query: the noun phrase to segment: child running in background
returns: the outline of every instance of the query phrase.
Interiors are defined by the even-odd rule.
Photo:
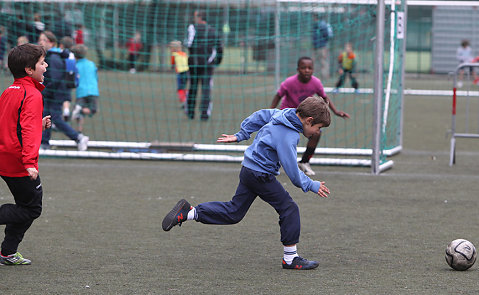
[[[82,44],[78,44],[73,47],[72,50],[77,60],[76,64],[79,75],[79,81],[78,86],[76,89],[76,101],[74,109],[72,113],[72,119],[77,122],[78,126],[77,132],[83,133],[84,121],[84,116],[92,116],[98,111],[98,99],[99,95],[98,82],[97,67],[93,62],[86,58],[88,48]]]
[[[356,93],[358,93],[358,88],[359,86],[354,74],[356,63],[356,56],[352,48],[352,44],[348,42],[345,45],[345,50],[338,56],[339,68],[339,72],[340,76],[336,84],[336,88],[332,92],[337,93],[339,88],[344,84],[347,74],[351,80],[352,87],[354,88]]]
[[[126,46],[128,50],[129,57],[128,58],[130,65],[130,73],[134,74],[135,72],[136,74],[136,65],[139,54],[139,52],[143,47],[143,45],[141,41],[141,34],[138,30],[136,33],[135,31],[134,37],[129,39],[126,44]]]
[[[65,63],[65,83],[66,87],[65,94],[65,100],[63,103],[63,113],[62,111],[64,121],[69,122],[71,113],[70,111],[72,98],[71,95],[71,89],[77,87],[78,81],[78,71],[76,67],[76,62],[74,54],[71,51],[74,41],[70,36],[65,36],[60,39],[59,48],[63,51],[68,54],[68,57],[64,59]]]
[[[188,66],[188,56],[182,49],[182,45],[180,41],[170,41],[171,61],[172,69],[175,69],[177,74],[177,93],[180,104],[183,109],[185,106],[187,96],[186,87],[188,76],[189,67]]]
[[[298,59],[297,66],[297,74],[287,78],[281,85],[271,104],[271,108],[276,108],[279,102],[281,101],[280,109],[291,108],[295,108],[307,97],[316,94],[323,98],[333,113],[338,116],[344,118],[350,118],[349,114],[337,110],[335,106],[325,93],[322,83],[317,77],[313,76],[314,68],[313,60],[309,57],[302,57]],[[299,168],[308,175],[312,176],[316,174],[311,168],[309,162],[312,157],[319,142],[321,133],[308,138],[308,141],[305,152],[301,160],[298,164]]]
[[[458,65],[460,65],[464,63],[475,63],[478,61],[477,57],[473,59],[473,54],[468,40],[462,40],[461,45],[461,46],[457,48],[456,54],[457,62],[458,60]],[[464,70],[468,70],[471,75],[472,75],[474,80],[473,83],[476,84],[478,83],[479,79],[476,74],[473,67],[467,67],[460,70],[457,84],[460,89],[463,86]]]
[[[320,263],[302,258],[297,253],[297,245],[300,234],[300,215],[298,206],[276,178],[281,165],[294,185],[306,192],[310,191],[322,197],[327,197],[330,192],[323,182],[312,180],[299,170],[296,162],[297,154],[296,146],[299,141],[301,133],[308,138],[319,134],[321,128],[329,126],[331,119],[327,104],[323,99],[317,96],[307,97],[297,108],[290,108],[282,110],[272,109],[265,109],[255,112],[242,122],[240,131],[234,135],[223,134],[216,142],[227,143],[239,142],[249,139],[252,133],[258,131],[253,142],[245,151],[240,174],[240,180],[236,192],[231,201],[227,202],[206,202],[193,207],[184,199],[180,200],[176,205],[165,217],[162,223],[163,230],[168,231],[174,226],[189,220],[193,220],[206,224],[236,224],[242,220],[257,196],[272,206],[279,215],[281,241],[284,247],[284,254],[282,264],[283,269],[293,269],[304,270],[316,268]]]
[[[42,83],[44,79],[44,74],[48,65],[45,61],[46,52],[42,46],[27,43],[13,48],[8,55],[8,66],[14,78],[14,83],[2,93],[0,100],[0,176],[6,183],[14,198],[15,204],[3,204],[0,208],[0,224],[5,225],[5,237],[1,245],[0,265],[31,265],[31,260],[25,258],[16,250],[30,227],[35,219],[41,215],[43,191],[38,169],[39,150],[42,138],[42,130],[51,127],[51,120],[49,115],[42,118],[43,108],[43,100],[41,92],[45,87]]]

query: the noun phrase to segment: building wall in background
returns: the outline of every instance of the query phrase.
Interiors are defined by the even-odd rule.
[[[475,7],[451,7],[437,6],[432,9],[432,28],[431,32],[432,36],[431,57],[431,71],[434,73],[448,73],[455,70],[458,64],[456,58],[456,50],[460,45],[462,40],[466,39],[469,40],[474,56],[479,55],[479,10]]]

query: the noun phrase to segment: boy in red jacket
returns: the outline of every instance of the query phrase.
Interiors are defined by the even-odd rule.
[[[15,200],[15,204],[3,204],[0,208],[0,224],[5,224],[5,237],[1,245],[0,265],[26,265],[31,264],[31,260],[23,258],[17,249],[26,232],[36,218],[40,216],[42,209],[42,187],[38,171],[38,165],[39,151],[43,130],[51,127],[50,115],[42,118],[43,108],[43,101],[41,91],[45,88],[42,84],[48,64],[45,61],[45,50],[39,45],[25,44],[13,48],[8,56],[8,66],[14,78],[14,83],[3,92],[0,98],[0,176],[7,184]]]

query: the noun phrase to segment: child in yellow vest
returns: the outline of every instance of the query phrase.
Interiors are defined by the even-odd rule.
[[[356,59],[355,53],[353,52],[351,43],[345,43],[345,51],[341,53],[338,57],[339,67],[339,71],[340,77],[336,84],[336,88],[332,92],[338,93],[338,88],[343,85],[347,74],[350,77],[352,86],[357,94],[359,85],[354,75],[353,74],[355,69]]]
[[[177,74],[177,90],[178,98],[183,108],[186,101],[187,94],[186,87],[188,76],[189,67],[188,66],[188,57],[186,53],[182,51],[182,45],[180,41],[172,41],[170,43],[171,59],[171,63],[172,69],[175,69]]]

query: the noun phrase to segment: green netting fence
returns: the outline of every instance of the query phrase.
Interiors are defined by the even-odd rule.
[[[52,138],[57,147],[45,155],[102,156],[129,158],[162,158],[183,159],[240,160],[245,145],[215,145],[216,138],[223,133],[235,133],[246,116],[259,109],[268,108],[281,82],[287,77],[296,73],[296,63],[300,56],[314,57],[313,40],[315,16],[329,24],[333,34],[328,43],[329,55],[329,77],[321,78],[327,93],[339,109],[347,112],[352,116],[348,121],[334,116],[331,126],[323,133],[317,155],[311,163],[369,165],[373,138],[374,76],[374,61],[376,45],[376,1],[361,0],[351,1],[275,1],[271,0],[195,1],[40,1],[0,1],[0,24],[3,28],[8,48],[15,46],[19,36],[26,36],[33,43],[37,42],[39,30],[34,27],[40,22],[60,39],[63,35],[78,36],[78,29],[82,30],[83,40],[88,49],[87,58],[95,62],[98,68],[100,96],[98,113],[85,119],[84,133],[90,137],[89,152],[77,152],[69,147],[75,145],[59,132],[53,133]],[[211,116],[206,122],[199,119],[198,105],[195,119],[188,119],[179,103],[176,90],[176,74],[171,68],[171,55],[168,45],[172,40],[186,41],[188,26],[192,23],[194,10],[202,10],[208,23],[216,32],[224,48],[222,63],[214,69],[211,99],[213,106]],[[384,120],[381,137],[381,162],[387,162],[387,156],[401,148],[402,79],[403,39],[397,35],[396,13],[405,11],[405,0],[386,5],[386,15],[384,43],[384,89],[390,92],[383,96]],[[359,94],[352,89],[349,79],[337,94],[332,92],[338,77],[338,57],[348,42],[352,44],[356,57],[356,74],[359,84]],[[135,64],[136,72],[130,73],[127,42],[136,32],[140,33],[142,46]],[[0,84],[4,89],[12,80],[6,71],[0,78]],[[198,104],[201,99],[201,86],[197,98]],[[304,138],[299,147],[306,146]],[[315,74],[319,73],[317,61]],[[75,102],[75,90],[71,96]]]

